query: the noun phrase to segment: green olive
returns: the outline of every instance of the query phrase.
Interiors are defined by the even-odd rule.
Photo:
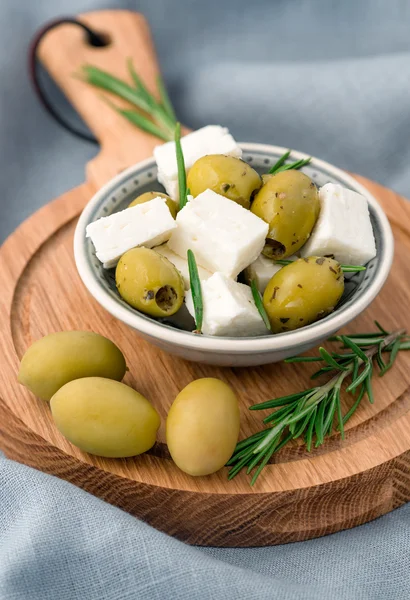
[[[129,304],[142,312],[155,317],[163,317],[173,315],[181,308],[184,298],[184,282],[180,273],[168,259],[151,249],[140,247],[127,251],[120,259],[116,268],[116,284],[121,297]]]
[[[263,295],[263,303],[271,324],[273,334],[300,328],[314,322],[332,312],[342,296],[344,289],[344,276],[339,263],[333,259],[313,256],[306,258],[301,258],[280,269],[270,280]]]
[[[39,339],[30,346],[22,358],[17,380],[37,396],[48,401],[62,386],[72,380],[94,376],[99,376],[120,381],[124,377],[126,366],[124,356],[116,345],[108,339],[96,333],[80,331],[65,331],[51,334]]]
[[[169,411],[166,423],[166,438],[171,457],[179,468],[190,475],[199,476],[211,474],[223,467],[232,455],[238,439],[240,422],[238,400],[232,389],[222,381],[214,378],[203,378],[192,382],[183,389],[176,398]]]
[[[154,445],[160,422],[158,413],[146,398],[133,389],[122,383],[98,377],[92,377],[72,381],[63,386],[52,398],[50,404],[53,418],[58,429],[68,440],[83,451],[102,457],[121,458],[135,456],[148,450]]]
[[[131,202],[128,207],[129,208],[134,206],[140,204],[150,201],[158,197],[164,198],[173,218],[175,219],[177,214],[177,203],[170,198],[170,196],[160,192],[153,191],[149,192],[146,192],[140,195]]]
[[[257,194],[252,204],[251,211],[269,224],[269,230],[263,254],[274,259],[280,259],[288,257],[298,251],[308,239],[318,217],[320,209],[318,192],[316,186],[309,177],[297,170],[286,170],[270,177]]]
[[[242,160],[231,156],[219,155],[206,155],[197,160],[188,173],[187,184],[191,194],[195,197],[207,189],[210,189],[219,194],[238,203],[249,210],[252,196],[254,192],[260,188],[262,183],[261,178],[255,170]]]

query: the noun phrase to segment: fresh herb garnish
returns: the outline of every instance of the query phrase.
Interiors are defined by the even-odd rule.
[[[340,264],[341,269],[344,273],[353,272],[359,272],[364,271],[366,270],[366,266],[352,265],[346,265],[342,264],[341,266]]]
[[[188,249],[187,253],[188,269],[189,267],[190,285],[195,315],[196,333],[201,333],[203,320],[203,304],[201,284],[196,261],[194,254],[191,249]]]
[[[165,141],[169,141],[169,138],[164,134],[163,130],[154,123],[136,111],[131,109],[122,109],[118,107],[110,100],[102,95],[101,99],[117,112],[138,128],[159,138]]]
[[[269,427],[239,442],[227,466],[231,467],[228,478],[232,479],[245,467],[249,473],[256,468],[250,484],[253,485],[263,468],[270,461],[271,456],[291,440],[303,436],[308,452],[312,447],[315,437],[315,448],[322,444],[326,436],[331,434],[335,418],[342,438],[344,438],[344,426],[357,409],[366,394],[372,404],[374,400],[371,382],[374,368],[372,359],[375,358],[380,369],[379,376],[383,376],[392,366],[400,350],[410,350],[410,337],[403,329],[389,333],[376,322],[378,333],[364,333],[334,336],[328,341],[339,341],[347,352],[329,352],[324,348],[319,348],[319,356],[315,357],[300,356],[287,359],[285,363],[321,361],[325,364],[311,377],[314,379],[321,375],[334,373],[327,383],[283,397],[270,400],[251,406],[250,410],[276,409],[262,421]],[[344,380],[351,376],[351,381],[345,392],[358,395],[351,409],[343,416],[341,402],[341,388]],[[383,358],[383,353],[389,354],[388,363]]]
[[[291,153],[291,150],[286,151],[271,168],[268,172],[270,174],[276,174],[282,171],[291,170],[298,170],[307,165],[311,162],[311,156],[307,159],[302,159],[289,164],[285,164]]]
[[[271,331],[271,327],[269,319],[263,304],[262,297],[260,293],[254,280],[251,280],[251,289],[254,301],[257,309],[258,309],[259,313],[263,320],[265,325],[269,331]]]
[[[176,148],[176,158],[178,170],[179,203],[179,207],[180,211],[187,203],[187,198],[189,191],[187,188],[186,176],[186,172],[184,158],[181,143],[181,128],[180,123],[177,123],[175,128],[174,137],[175,144]]]
[[[342,271],[345,272],[358,272],[366,270],[366,266],[352,265],[340,265]],[[286,266],[294,262],[293,260],[283,259],[279,260],[274,261],[276,264]]]
[[[130,58],[127,62],[128,69],[133,85],[121,80],[105,71],[90,65],[84,65],[77,77],[87,83],[110,93],[130,103],[140,110],[123,108],[119,107],[111,101],[104,97],[104,99],[113,109],[139,128],[165,141],[169,141],[173,139],[176,120],[169,98],[166,93],[163,82],[158,77],[157,82],[161,99],[160,103],[148,90],[135,70],[132,60]]]

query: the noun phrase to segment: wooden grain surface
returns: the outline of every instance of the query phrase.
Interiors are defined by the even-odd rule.
[[[382,379],[374,378],[375,405],[364,402],[349,423],[344,442],[336,433],[321,448],[309,454],[298,442],[283,449],[266,468],[252,489],[245,473],[228,483],[225,469],[212,476],[194,479],[180,472],[170,460],[164,438],[164,421],[168,408],[181,388],[197,377],[216,376],[233,385],[241,401],[241,437],[259,430],[262,414],[247,410],[253,403],[300,389],[307,385],[311,366],[274,364],[250,369],[230,369],[190,363],[168,355],[152,346],[104,311],[88,294],[76,273],[71,242],[77,217],[98,186],[105,180],[106,171],[136,160],[132,144],[118,155],[117,123],[111,123],[113,132],[105,138],[105,127],[95,115],[106,106],[94,104],[91,118],[87,107],[95,98],[73,90],[71,98],[100,137],[108,140],[88,173],[89,181],[52,202],[26,221],[5,243],[0,251],[0,271],[2,279],[0,341],[3,366],[0,382],[0,446],[9,457],[65,479],[143,519],[154,526],[191,544],[226,546],[258,546],[306,539],[355,526],[389,511],[410,499],[410,353],[401,353],[394,368]],[[15,381],[18,363],[27,346],[47,333],[68,329],[94,330],[112,339],[123,349],[130,371],[124,380],[151,400],[163,418],[156,446],[143,456],[125,460],[103,459],[82,453],[63,438],[55,428],[47,404],[35,398]],[[396,256],[388,283],[369,309],[349,326],[349,331],[369,330],[375,317],[389,328],[410,327],[407,308],[409,292],[410,206],[394,192],[358,177],[380,201],[392,223],[396,242]],[[106,48],[110,71],[121,72],[124,58],[140,40],[144,45],[149,34],[142,18],[122,12],[87,15],[87,20],[114,37],[132,30],[132,43]],[[78,50],[78,32],[69,26],[43,42],[43,60],[53,73],[74,52],[65,69],[78,67],[84,57]],[[150,154],[156,141],[121,123],[127,130],[125,137],[138,143],[138,160]],[[150,44],[147,61],[154,69],[158,68]],[[65,91],[73,84],[56,76]],[[58,62],[54,53],[57,46],[62,53]],[[111,142],[113,152],[112,165],[108,158]]]

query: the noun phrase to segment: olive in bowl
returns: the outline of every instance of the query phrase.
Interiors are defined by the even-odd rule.
[[[263,255],[273,259],[282,259],[290,256],[298,251],[307,240],[319,216],[320,206],[317,187],[307,175],[299,171],[293,170],[287,170],[270,177],[256,195],[251,208],[252,212],[269,224],[269,230]]]
[[[339,302],[344,290],[344,276],[339,263],[333,259],[322,257],[309,257],[299,259],[280,269],[272,278],[268,284],[263,296],[263,303],[269,319],[273,333],[279,333],[298,329],[316,321],[331,313]]]
[[[173,315],[181,308],[184,298],[184,282],[182,276],[172,263],[165,257],[151,249],[139,247],[130,250],[121,257],[116,268],[116,283],[119,294],[129,305],[141,311],[154,317],[164,317]]]
[[[244,161],[235,157],[222,155],[206,155],[196,161],[190,170],[188,175],[187,184],[191,194],[195,197],[206,190],[209,189],[223,196],[236,202],[248,210],[251,204],[251,199],[253,195],[262,185],[262,181],[260,176],[257,171]]]

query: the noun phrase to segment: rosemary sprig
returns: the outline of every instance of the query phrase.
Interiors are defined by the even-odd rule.
[[[177,122],[174,133],[174,138],[176,149],[176,157],[178,172],[179,203],[179,207],[180,211],[186,204],[189,191],[187,188],[186,176],[186,172],[184,158],[181,143],[181,124]]]
[[[196,261],[194,254],[190,248],[187,252],[187,257],[190,280],[190,285],[195,314],[196,333],[201,333],[203,320],[203,304],[201,284]]]
[[[331,378],[325,383],[291,395],[270,400],[251,406],[250,410],[276,409],[262,420],[269,427],[239,442],[232,457],[227,464],[231,468],[227,478],[232,479],[245,467],[248,473],[257,468],[250,482],[252,486],[272,455],[292,439],[303,437],[309,452],[315,440],[315,447],[321,446],[326,436],[331,434],[335,420],[343,440],[345,425],[357,409],[366,394],[372,404],[374,400],[371,382],[374,370],[373,361],[375,357],[380,369],[379,373],[382,377],[393,364],[399,351],[410,349],[410,338],[403,329],[389,333],[376,322],[379,332],[334,336],[329,340],[341,342],[342,346],[347,352],[329,352],[324,348],[319,348],[319,357],[293,357],[284,361],[290,363],[321,361],[323,365],[311,378],[326,374],[332,374]],[[341,401],[342,384],[349,376],[351,380],[345,391],[351,394],[357,393],[357,398],[348,412],[343,416]],[[390,355],[387,363],[383,358],[383,353]]]
[[[135,70],[132,59],[128,59],[127,66],[133,86],[126,82],[97,67],[89,65],[84,65],[77,77],[87,83],[110,93],[130,103],[138,109],[123,109],[108,101],[111,107],[137,127],[154,135],[165,141],[169,141],[173,139],[176,120],[169,98],[166,93],[162,80],[157,80],[159,94],[161,98],[160,102],[150,93]]]
[[[291,150],[286,151],[271,168],[268,172],[270,174],[276,174],[282,171],[291,170],[297,170],[307,165],[311,162],[311,156],[307,159],[301,159],[292,163],[285,164],[291,153]]]
[[[153,122],[148,119],[141,114],[134,110],[128,109],[122,109],[118,107],[112,102],[107,98],[101,95],[101,99],[110,106],[119,114],[125,118],[138,128],[151,134],[165,141],[169,141],[168,135],[164,133],[162,129]]]
[[[340,265],[343,272],[358,272],[366,270],[366,266],[352,265]],[[292,263],[294,261],[292,260],[285,259],[281,259],[279,260],[275,260],[275,264],[286,266]]]
[[[136,72],[132,59],[128,57],[127,62],[127,67],[130,75],[134,83],[135,90],[136,90],[141,98],[146,104],[145,111],[149,107],[155,106],[157,104],[155,100],[149,92]]]
[[[263,304],[262,297],[256,284],[253,279],[251,282],[251,289],[254,301],[259,313],[262,318],[267,329],[271,332],[271,327],[269,319]]]

